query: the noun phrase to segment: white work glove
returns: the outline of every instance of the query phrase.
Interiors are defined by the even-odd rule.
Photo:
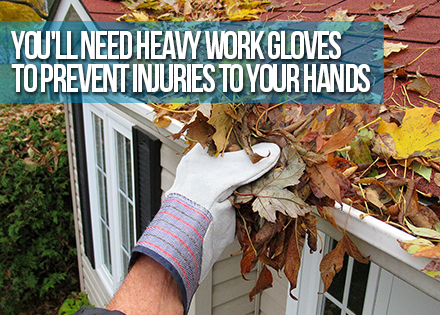
[[[191,300],[199,284],[208,273],[226,246],[233,242],[235,235],[235,211],[231,203],[228,199],[236,188],[256,180],[272,168],[278,160],[281,151],[277,145],[269,143],[261,143],[253,146],[253,151],[263,157],[258,163],[252,164],[245,151],[230,152],[217,157],[210,157],[201,146],[197,145],[186,155],[182,159],[177,168],[175,182],[171,188],[166,194],[160,210],[133,249],[134,253],[139,252],[151,257],[163,265],[175,278],[181,291],[185,314],[189,308]]]

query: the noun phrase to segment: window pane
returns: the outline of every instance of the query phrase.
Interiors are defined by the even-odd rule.
[[[127,201],[125,197],[121,194],[119,194],[120,216],[121,231],[122,245],[126,250],[130,250],[131,249],[130,242],[130,228],[128,224],[129,220],[129,218],[127,206]]]
[[[127,161],[125,153],[126,149],[125,148],[125,140],[124,142],[125,137],[118,132],[116,132],[117,150],[118,167],[119,187],[124,193],[127,193]]]
[[[105,173],[105,160],[104,155],[105,157],[104,144],[104,138],[103,121],[100,117],[92,113],[93,117],[95,134],[96,157],[97,164]]]
[[[348,308],[356,314],[362,314],[363,307],[367,284],[369,272],[370,264],[364,264],[354,261],[350,291],[348,302]]]
[[[134,212],[132,202],[133,204],[132,170],[131,141],[120,133],[115,131],[116,138],[118,174],[119,207],[121,234],[121,250],[123,269],[127,270],[131,249],[135,243],[134,234]]]
[[[124,252],[122,252],[123,266],[123,270],[124,274],[127,273],[128,269],[129,260],[129,256]]]
[[[102,119],[98,116],[92,113],[92,117],[94,133],[95,147],[95,154],[96,164],[95,166],[97,179],[98,199],[101,223],[101,235],[103,263],[108,270],[109,273],[112,274],[111,251],[110,244],[109,217],[107,188],[107,177],[105,165],[105,156],[104,133],[104,124]]]
[[[107,194],[107,181],[105,175],[99,169],[97,170],[98,178],[99,202],[100,214],[103,221],[107,224],[108,224],[108,215]]]
[[[102,222],[101,226],[103,245],[103,252],[104,264],[108,270],[109,273],[112,274],[111,255],[110,252],[110,239],[108,226]]]
[[[132,166],[131,147],[131,142],[129,139],[125,138],[125,144],[126,158],[127,178],[127,183],[128,197],[132,200],[133,200],[133,196],[132,177]]]
[[[131,247],[134,246],[136,240],[135,240],[134,221],[134,212],[133,205],[130,203],[128,203],[129,213],[128,211],[129,217],[129,225],[131,233],[130,234],[129,245],[128,250],[131,251]]]
[[[327,298],[325,298],[325,302],[323,315],[338,315],[342,314],[342,310],[335,304]]]

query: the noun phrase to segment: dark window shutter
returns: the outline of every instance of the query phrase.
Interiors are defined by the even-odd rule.
[[[84,128],[83,109],[83,103],[73,103],[72,107],[74,136],[76,155],[79,190],[81,215],[82,221],[85,253],[94,269],[95,267],[94,251],[91,218],[91,213],[89,195],[88,177]]]
[[[161,141],[137,126],[132,127],[133,136],[134,156],[135,201],[136,213],[136,233],[139,238],[152,219],[159,209],[161,204],[161,174],[160,155]]]

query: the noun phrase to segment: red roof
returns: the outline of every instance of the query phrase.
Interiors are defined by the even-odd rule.
[[[418,8],[417,13],[411,17],[402,25],[406,28],[396,33],[388,29],[384,32],[385,40],[408,45],[408,48],[398,53],[393,53],[386,59],[404,66],[410,64],[404,68],[410,75],[415,75],[417,71],[426,78],[433,90],[426,97],[440,104],[440,0],[381,0],[385,4],[391,5],[383,10],[377,11],[370,8],[370,3],[376,0],[363,1],[355,0],[273,0],[271,5],[273,9],[261,16],[261,20],[323,20],[326,15],[339,8],[348,10],[348,15],[357,15],[356,20],[371,20],[378,14],[385,15],[414,4],[411,10]],[[405,88],[399,88],[405,81],[399,81],[390,74],[385,79],[385,104],[398,104],[404,106],[410,103],[416,105],[426,104],[432,106],[440,107],[431,102],[421,99],[418,93],[409,91],[406,97]],[[125,13],[123,5],[118,2],[103,0],[82,0],[93,19],[97,21],[114,20]]]

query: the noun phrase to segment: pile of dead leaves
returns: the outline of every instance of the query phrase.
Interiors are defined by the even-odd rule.
[[[283,149],[277,166],[259,180],[238,189],[235,193],[235,205],[237,209],[237,233],[242,249],[241,271],[243,275],[249,273],[259,260],[264,266],[250,297],[271,286],[272,278],[268,266],[277,271],[283,270],[291,285],[291,289],[295,288],[301,261],[301,254],[306,242],[311,252],[318,250],[316,222],[318,214],[339,229],[335,222],[330,209],[338,203],[345,203],[353,207],[416,236],[417,240],[401,242],[402,248],[415,255],[434,259],[425,268],[426,273],[434,277],[440,278],[440,206],[438,202],[440,195],[440,117],[434,108],[426,107],[407,109],[369,104],[318,105],[312,104],[199,104],[188,111],[194,115],[176,137],[185,136],[190,147],[199,142],[213,155],[219,155],[224,152],[244,149],[254,163],[263,158],[252,151],[252,144],[267,141],[276,143]],[[324,256],[320,268],[325,290],[329,287],[335,274],[341,269],[345,252],[364,264],[369,261],[360,254],[346,232],[334,250]],[[172,113],[172,103],[161,109]]]
[[[261,13],[267,12],[267,8],[271,1],[265,0],[247,0],[243,1],[231,0],[220,1],[216,0],[129,0],[122,2],[128,10],[128,13],[118,19],[124,21],[208,21],[229,20],[233,21],[250,20],[254,20],[258,19]]]
[[[384,41],[385,74],[393,76],[396,88],[385,95],[386,100],[392,100],[395,106],[363,104],[326,105],[294,104],[151,104],[158,112],[154,123],[159,127],[166,127],[174,117],[186,125],[175,138],[185,136],[189,150],[196,143],[201,143],[214,156],[229,151],[244,149],[254,163],[263,158],[252,151],[252,144],[265,141],[277,143],[283,150],[277,166],[259,180],[238,189],[235,193],[235,205],[237,209],[237,236],[242,248],[243,257],[240,265],[243,276],[253,270],[259,261],[263,264],[257,283],[250,294],[250,299],[272,285],[273,278],[269,267],[277,271],[283,270],[291,285],[291,289],[296,287],[302,252],[306,243],[311,252],[318,250],[317,215],[325,219],[338,229],[330,209],[340,203],[344,203],[417,237],[414,241],[401,241],[401,247],[415,256],[427,257],[433,260],[424,269],[431,277],[440,278],[440,126],[438,109],[426,107],[408,109],[407,104],[412,105],[405,90],[413,90],[425,98],[432,89],[423,75],[407,73],[404,69],[424,54],[405,65],[392,63],[386,57],[409,47],[393,41]],[[146,0],[135,1],[125,2],[130,12],[120,19],[128,21],[186,20],[252,20],[270,8],[269,1],[254,1]],[[323,257],[320,268],[325,291],[329,287],[336,273],[342,269],[345,252],[361,263],[368,263],[344,231],[343,236],[334,249]],[[369,6],[378,13],[372,16],[394,32],[402,31],[406,21],[419,11],[412,5],[390,10],[391,5],[373,1]],[[328,14],[327,19],[335,21],[353,21],[356,16],[349,16],[347,10],[339,9]],[[397,89],[402,89],[406,97],[401,105],[393,99]],[[422,98],[433,104],[431,100]]]

